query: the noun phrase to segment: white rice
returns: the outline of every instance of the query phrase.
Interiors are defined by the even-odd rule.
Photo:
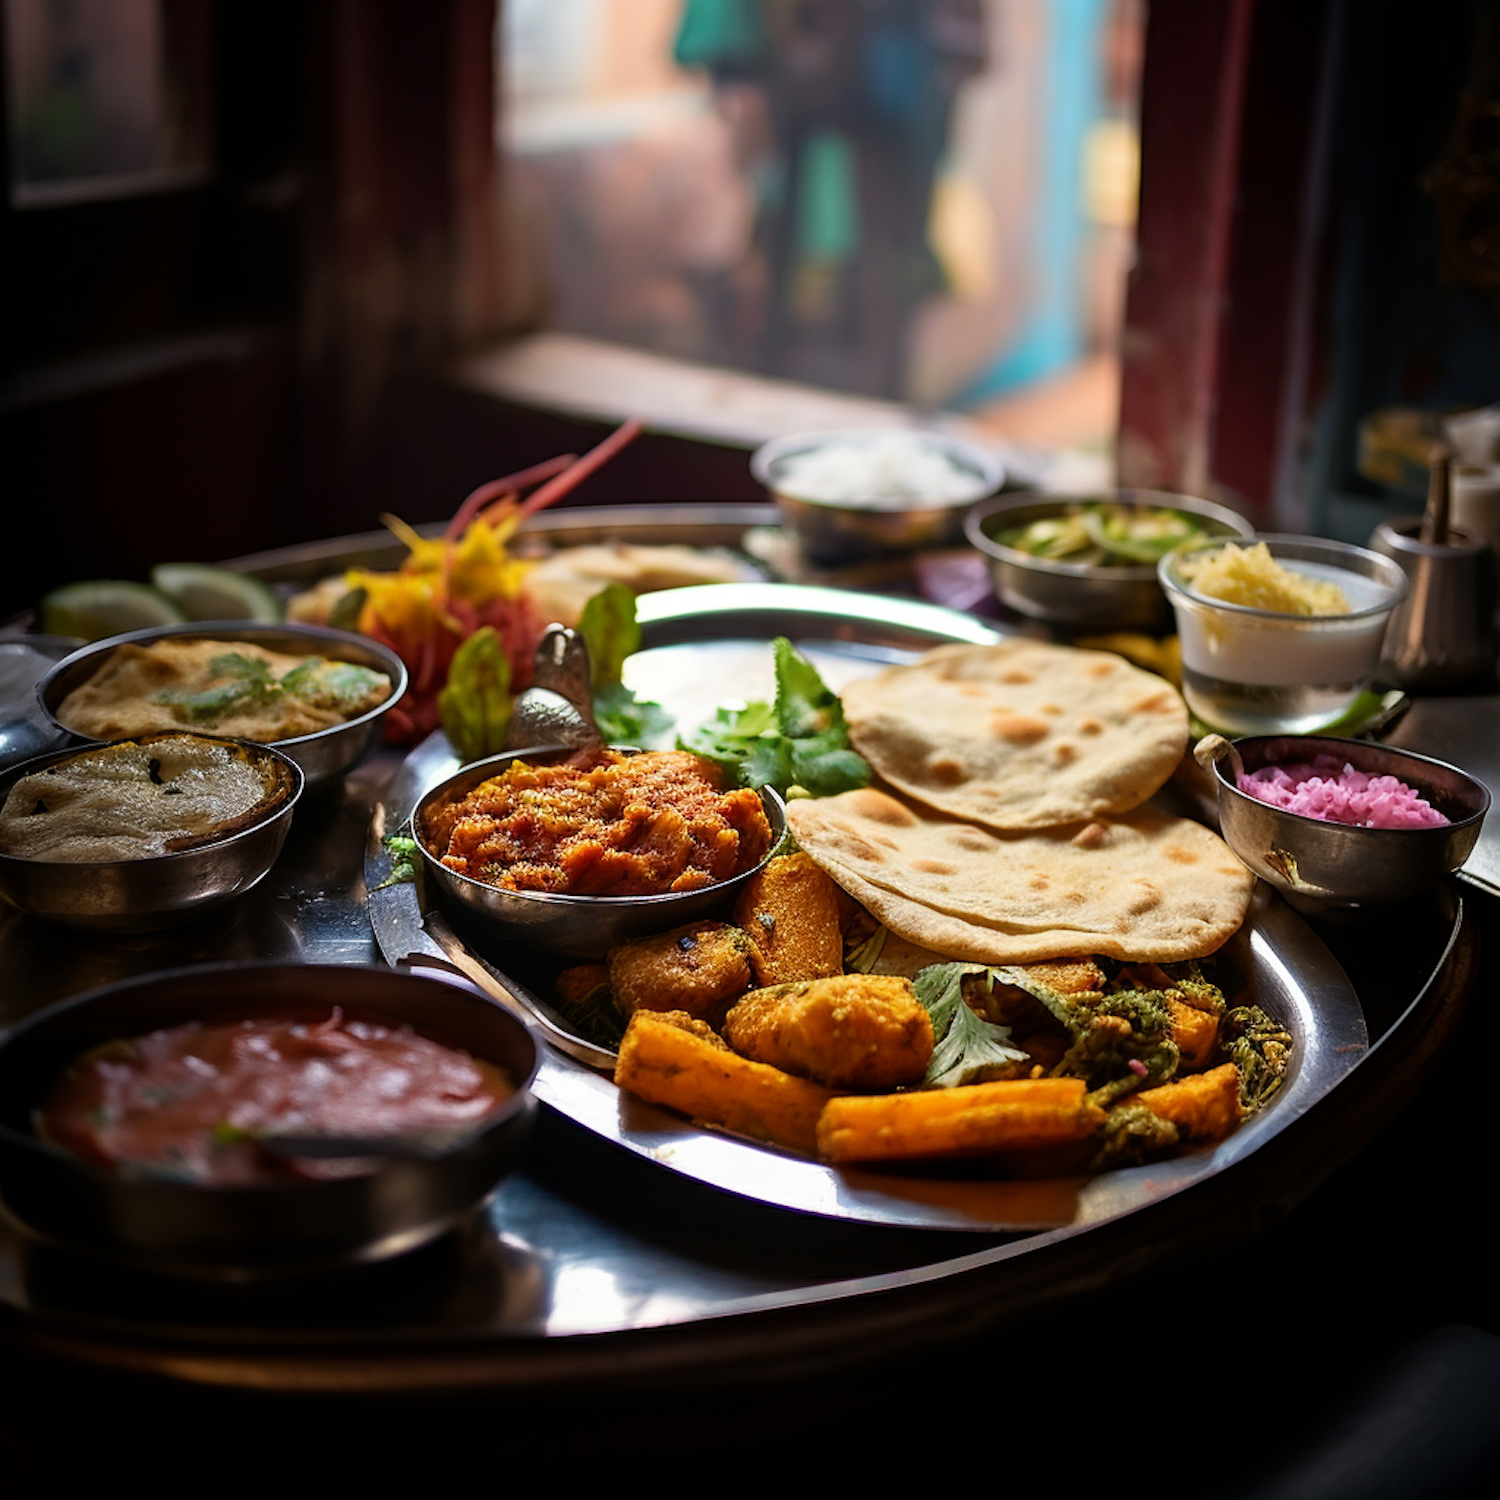
[[[877,509],[896,509],[915,501],[938,504],[978,498],[987,488],[984,477],[956,463],[942,448],[920,434],[898,431],[874,435],[867,441],[842,441],[788,456],[777,465],[772,478],[777,489],[802,499],[817,502],[851,502]]]

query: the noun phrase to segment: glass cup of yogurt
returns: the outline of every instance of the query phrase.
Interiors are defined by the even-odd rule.
[[[1202,560],[1226,546],[1218,541],[1165,556],[1157,574],[1174,611],[1182,650],[1183,692],[1189,707],[1204,723],[1234,734],[1307,733],[1335,724],[1370,685],[1379,662],[1388,620],[1407,591],[1407,579],[1398,564],[1372,551],[1339,541],[1259,533],[1243,545],[1265,544],[1256,566],[1266,560],[1279,576],[1266,575],[1274,591],[1295,595],[1303,585],[1335,584],[1347,607],[1338,612],[1298,613],[1239,600],[1261,597],[1257,592],[1229,588],[1226,597],[1215,597],[1218,587],[1192,577]],[[1312,606],[1326,611],[1326,600]]]

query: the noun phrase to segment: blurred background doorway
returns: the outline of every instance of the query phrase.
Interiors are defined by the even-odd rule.
[[[1102,444],[1113,431],[1124,290],[1134,235],[1138,163],[1136,121],[1144,0],[508,0],[499,33],[500,137],[507,162],[518,319],[539,326],[876,397],[978,413],[1042,386],[1075,385]]]

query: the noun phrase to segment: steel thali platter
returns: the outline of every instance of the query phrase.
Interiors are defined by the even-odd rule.
[[[1291,910],[1261,890],[1243,928],[1222,954],[1247,983],[1253,999],[1290,1029],[1296,1045],[1293,1066],[1272,1105],[1216,1146],[1155,1163],[1087,1176],[1030,1181],[833,1167],[713,1131],[620,1092],[606,1074],[609,1059],[572,1034],[568,1020],[547,1003],[545,971],[529,953],[461,937],[416,883],[389,883],[393,864],[382,839],[400,830],[421,796],[459,767],[440,731],[410,753],[398,771],[374,820],[365,858],[370,917],[378,946],[390,963],[455,965],[497,997],[509,995],[540,1021],[552,1040],[534,1087],[542,1101],[589,1132],[671,1172],[773,1207],[856,1223],[991,1234],[1083,1229],[1160,1201],[1239,1162],[1302,1115],[1352,1069],[1369,1045],[1364,1013],[1345,973],[1316,934]],[[950,641],[986,642],[999,637],[988,625],[933,605],[796,585],[728,584],[648,595],[639,602],[644,643],[625,668],[628,687],[667,706],[684,729],[701,723],[725,700],[767,698],[774,691],[769,640],[788,635],[837,691],[854,678]]]

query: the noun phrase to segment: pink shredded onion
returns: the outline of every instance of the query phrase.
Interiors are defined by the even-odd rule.
[[[1330,754],[1317,756],[1312,762],[1267,767],[1238,777],[1238,790],[1267,804],[1307,816],[1355,826],[1389,829],[1425,828],[1446,825],[1451,821],[1412,788],[1393,775],[1371,775]]]

